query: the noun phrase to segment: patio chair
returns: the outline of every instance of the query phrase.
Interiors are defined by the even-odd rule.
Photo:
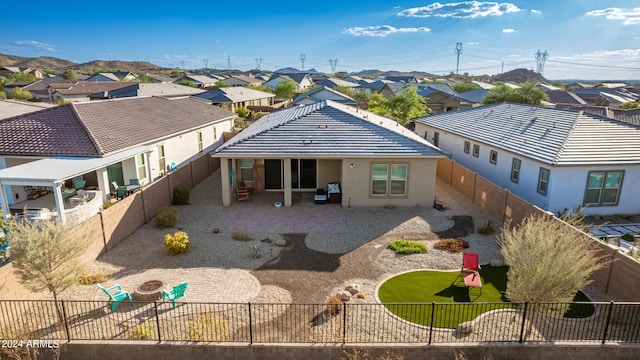
[[[166,297],[172,304],[172,308],[175,308],[175,300],[182,297],[186,303],[187,299],[185,292],[188,284],[187,282],[183,282],[173,287],[170,291],[162,289],[162,300],[164,303]]]
[[[479,272],[480,268],[478,257],[478,253],[472,252],[463,252],[463,264],[461,272],[464,282],[464,284],[468,291],[471,287],[480,288],[480,294],[477,296],[480,296],[482,292],[482,284]]]
[[[127,196],[127,187],[125,186],[119,186],[116,181],[113,181],[112,183],[113,191],[112,195],[119,199],[123,198]]]
[[[119,303],[127,298],[132,303],[132,298],[130,294],[126,291],[122,289],[121,285],[115,285],[109,288],[105,288],[99,283],[96,285],[105,292],[109,296],[109,300],[107,305],[111,305],[111,309],[115,312]]]

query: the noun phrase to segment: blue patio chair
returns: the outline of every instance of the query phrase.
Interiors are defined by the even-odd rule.
[[[116,311],[118,304],[122,301],[127,299],[132,303],[132,298],[130,294],[126,291],[122,289],[121,285],[115,285],[109,288],[105,288],[99,283],[96,285],[105,292],[109,296],[109,300],[107,305],[111,305],[112,311]]]
[[[164,302],[166,297],[171,303],[173,308],[175,308],[175,300],[182,297],[185,301],[186,303],[187,299],[185,292],[188,284],[187,282],[183,282],[178,285],[174,286],[172,290],[168,291],[163,289],[162,292],[162,301]]]

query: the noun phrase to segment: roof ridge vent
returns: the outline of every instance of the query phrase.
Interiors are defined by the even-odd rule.
[[[538,118],[537,117],[533,117],[530,121],[531,123],[535,122]]]

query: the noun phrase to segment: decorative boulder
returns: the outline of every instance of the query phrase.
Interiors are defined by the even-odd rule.
[[[471,334],[473,331],[473,327],[472,323],[468,321],[469,322],[465,322],[458,325],[456,329],[457,332],[463,334]]]
[[[347,286],[345,290],[354,295],[360,292],[361,290],[361,288],[359,284],[351,284]]]
[[[349,301],[351,298],[351,293],[348,291],[339,291],[336,295],[342,299],[342,301]]]
[[[282,239],[279,239],[275,241],[275,244],[280,247],[285,247],[287,243],[286,240]]]
[[[504,266],[504,261],[502,260],[491,260],[490,263],[491,266],[494,267],[499,267]]]

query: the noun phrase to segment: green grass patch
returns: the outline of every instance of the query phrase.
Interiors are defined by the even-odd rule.
[[[378,294],[381,301],[391,312],[404,319],[422,325],[430,325],[433,307],[432,302],[437,303],[434,318],[434,327],[445,328],[454,328],[460,323],[472,320],[484,312],[497,309],[512,308],[516,305],[508,303],[503,294],[506,289],[508,267],[499,267],[483,266],[480,271],[483,286],[482,293],[477,288],[466,289],[459,271],[452,272],[434,271],[418,271],[406,273],[393,277],[381,285]],[[591,316],[595,310],[592,304],[573,304],[564,316],[577,318]],[[463,303],[472,301],[475,305],[466,307],[454,306],[445,303]],[[590,300],[580,292],[574,298],[574,302]],[[418,306],[412,305],[408,307],[408,303],[422,303]]]
[[[389,244],[389,248],[390,248],[399,254],[405,254],[426,253],[427,251],[427,246],[424,244],[419,242],[406,240],[394,240]]]

